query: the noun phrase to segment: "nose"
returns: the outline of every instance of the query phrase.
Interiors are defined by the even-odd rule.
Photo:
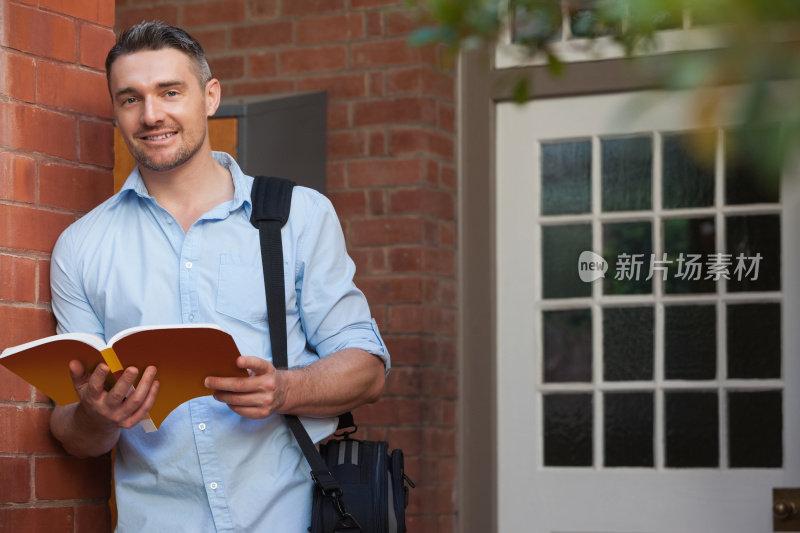
[[[157,99],[148,97],[144,99],[141,119],[144,124],[148,126],[153,126],[158,124],[163,121],[164,113]]]

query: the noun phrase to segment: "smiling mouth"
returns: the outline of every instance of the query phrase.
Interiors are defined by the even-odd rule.
[[[146,141],[157,141],[166,139],[173,136],[177,134],[177,132],[168,132],[170,133],[165,133],[157,135],[147,136],[142,136],[141,138]]]

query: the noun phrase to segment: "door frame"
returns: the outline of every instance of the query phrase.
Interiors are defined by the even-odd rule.
[[[495,104],[512,99],[514,82],[520,76],[526,76],[536,99],[635,91],[657,88],[656,80],[646,73],[662,70],[660,63],[671,61],[669,56],[654,56],[568,63],[562,75],[555,79],[543,65],[497,70],[493,63],[493,52],[485,48],[462,54],[459,61],[457,85],[458,245],[457,263],[459,284],[458,333],[459,374],[457,503],[458,515],[457,531],[461,533],[497,533],[497,451],[496,322],[496,262],[495,163]],[[717,51],[692,51],[679,54],[714,56]]]

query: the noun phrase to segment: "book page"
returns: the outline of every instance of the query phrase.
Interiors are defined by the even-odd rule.
[[[141,331],[158,330],[164,330],[202,328],[207,328],[225,331],[215,324],[161,324],[159,325],[146,325],[136,326],[122,330],[111,337],[108,342],[108,346],[113,346],[116,341]]]
[[[86,333],[76,333],[68,333],[41,338],[27,343],[16,346],[5,348],[0,355],[0,359],[19,352],[41,345],[61,340],[75,340],[89,345],[99,351],[106,347],[105,341],[97,335]]]

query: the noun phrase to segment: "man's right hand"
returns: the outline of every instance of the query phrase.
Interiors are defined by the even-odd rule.
[[[69,370],[80,401],[66,406],[55,405],[51,415],[50,424],[52,433],[62,444],[67,452],[78,457],[98,456],[110,451],[118,441],[121,428],[131,428],[146,417],[149,410],[152,406],[159,388],[159,382],[155,380],[156,368],[151,366],[146,368],[135,390],[131,390],[139,371],[133,367],[126,368],[110,390],[105,390],[106,379],[110,370],[106,364],[99,364],[91,374],[87,375],[82,364],[77,361],[70,361]]]
[[[101,362],[90,375],[86,375],[83,365],[78,361],[70,361],[69,368],[74,386],[80,399],[77,415],[85,417],[86,422],[100,429],[104,426],[118,428],[131,428],[145,418],[155,399],[159,383],[155,380],[156,368],[152,366],[146,368],[141,379],[134,390],[131,390],[138,374],[138,369],[132,366],[125,369],[110,390],[105,391],[105,384],[110,371],[108,366]]]

